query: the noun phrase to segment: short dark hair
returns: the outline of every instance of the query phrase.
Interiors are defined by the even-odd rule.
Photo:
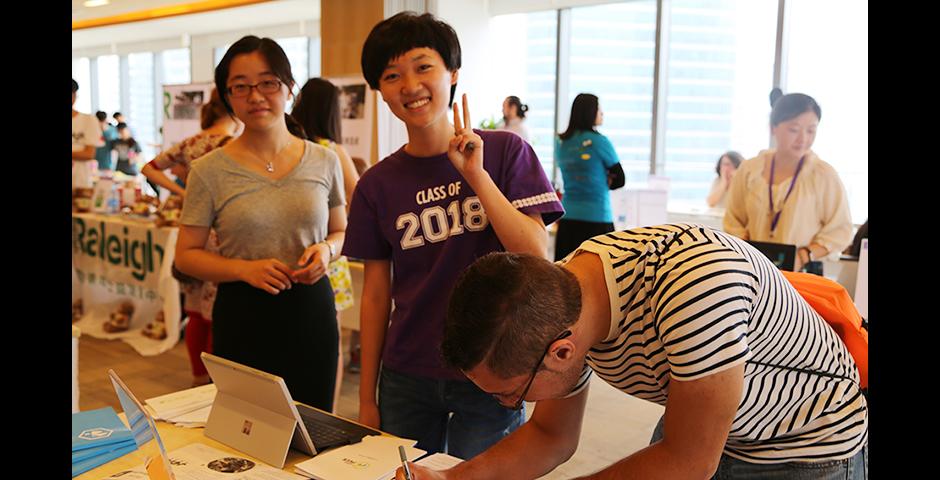
[[[821,108],[813,98],[807,95],[800,93],[791,93],[779,97],[773,104],[771,115],[771,126],[775,127],[781,123],[792,119],[806,112],[812,111],[816,114],[817,119],[821,120]]]
[[[506,99],[510,105],[516,106],[517,114],[518,118],[525,118],[525,114],[528,110],[528,106],[522,103],[518,96],[508,96]]]
[[[720,156],[717,162],[715,170],[717,175],[721,174],[720,168],[721,166],[721,159],[727,156],[737,170],[740,165],[744,159],[740,153],[736,151],[727,151]]]
[[[124,115],[120,112],[114,112],[112,116],[113,118],[117,119],[117,117],[122,116]]]
[[[251,53],[257,51],[264,57],[275,76],[284,83],[285,83],[291,91],[296,83],[292,74],[289,60],[285,52],[275,40],[266,37],[262,38],[252,35],[248,35],[243,37],[230,46],[221,59],[214,72],[215,87],[219,91],[222,102],[227,112],[234,115],[234,111],[228,99],[228,90],[227,81],[231,62],[238,55]],[[305,139],[306,135],[301,127],[290,115],[285,112],[285,120],[290,133],[301,138]]]
[[[121,130],[127,129],[128,127],[127,123],[123,122],[121,122],[116,125],[116,129],[120,131]]]
[[[419,15],[415,12],[405,11],[384,20],[373,27],[363,46],[361,57],[361,66],[364,77],[371,88],[376,91],[379,87],[379,79],[390,61],[415,48],[431,48],[440,54],[448,71],[453,72],[461,67],[461,50],[457,34],[451,26],[428,13]],[[449,106],[453,100],[457,85],[452,85]]]
[[[302,125],[310,140],[327,139],[339,144],[342,143],[339,101],[339,89],[333,84],[324,78],[311,78],[303,86],[291,112],[291,116]]]
[[[76,93],[79,89],[79,84],[75,81],[74,77],[72,80],[72,93]]]
[[[108,117],[107,116],[106,112],[102,111],[97,111],[95,115],[97,119],[101,122],[106,121]]]
[[[595,126],[599,104],[599,100],[597,96],[589,93],[580,93],[574,99],[569,117],[569,124],[566,130],[558,136],[563,140],[566,140],[572,136],[578,131],[591,131],[596,132]]]
[[[496,375],[507,378],[523,374],[529,371],[550,342],[569,326],[576,322],[581,310],[581,291],[577,279],[571,272],[540,257],[521,253],[493,252],[478,259],[461,274],[450,297],[441,349],[445,363],[453,368],[468,371],[485,362],[485,366]]]

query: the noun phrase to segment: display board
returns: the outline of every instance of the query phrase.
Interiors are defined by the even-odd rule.
[[[375,94],[362,77],[340,77],[336,78],[326,78],[340,90],[339,97],[342,134],[342,145],[351,157],[358,157],[369,163],[371,150],[373,115],[374,117]]]
[[[165,150],[179,142],[201,131],[200,120],[202,106],[210,100],[210,96],[214,83],[195,83],[183,85],[163,85],[163,107],[162,148]]]

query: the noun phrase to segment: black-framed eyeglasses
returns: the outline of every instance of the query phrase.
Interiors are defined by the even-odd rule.
[[[256,84],[238,84],[232,85],[227,88],[229,95],[236,98],[246,97],[250,95],[251,89],[256,88],[261,94],[271,94],[279,92],[282,84],[281,80],[275,79],[268,80],[264,80]]]
[[[530,375],[525,387],[517,400],[512,407],[507,407],[503,405],[505,407],[514,410],[520,410],[523,405],[525,397],[531,387],[538,370],[551,347],[556,341],[566,338],[573,333],[567,329],[556,337],[546,346],[545,350],[534,367]]]

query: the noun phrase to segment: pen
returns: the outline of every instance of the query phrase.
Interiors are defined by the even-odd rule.
[[[407,459],[405,451],[403,446],[399,445],[398,447],[401,460],[405,475],[406,480],[412,480],[412,476],[409,468],[407,464]]]

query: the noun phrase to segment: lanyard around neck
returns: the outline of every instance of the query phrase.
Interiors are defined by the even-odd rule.
[[[785,204],[791,193],[805,160],[805,154],[800,160],[793,176],[785,197],[778,212],[774,210],[773,193],[775,161],[775,155],[773,155],[771,163],[771,170],[768,188],[769,194],[769,201],[770,211],[773,216],[770,230],[772,234],[774,232]]]

